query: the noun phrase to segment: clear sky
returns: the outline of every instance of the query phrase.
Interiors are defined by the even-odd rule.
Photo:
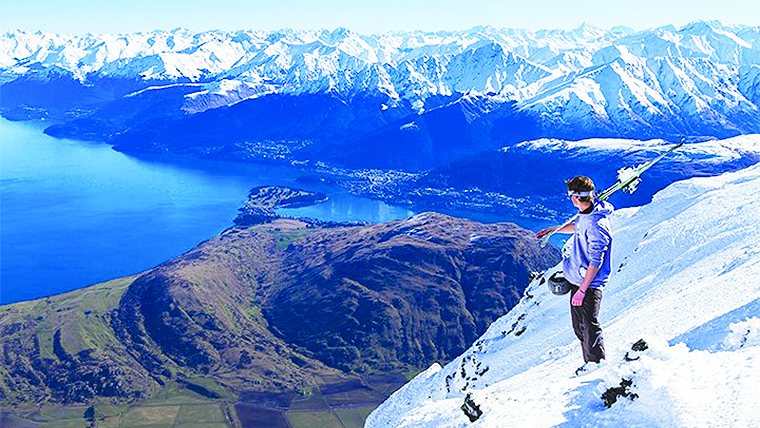
[[[478,25],[490,25],[497,28],[560,29],[576,28],[585,22],[607,29],[618,24],[641,30],[670,24],[680,26],[696,20],[720,20],[727,23],[760,26],[760,1],[754,0],[471,0],[132,0],[0,0],[0,33],[16,29],[71,34],[92,33],[123,33],[182,27],[194,31],[256,29],[270,30],[283,28],[304,29],[332,29],[345,27],[362,34],[382,33],[391,30],[419,29],[428,31],[468,29]]]

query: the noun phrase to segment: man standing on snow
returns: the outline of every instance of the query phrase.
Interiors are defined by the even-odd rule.
[[[537,238],[553,231],[561,233],[572,233],[569,253],[563,258],[563,269],[565,278],[571,283],[571,315],[574,332],[581,342],[584,361],[598,363],[605,358],[602,330],[598,318],[602,296],[602,289],[607,283],[611,272],[610,251],[612,243],[611,227],[608,217],[614,210],[613,206],[605,201],[596,201],[594,194],[594,183],[588,176],[577,176],[567,182],[568,194],[573,204],[580,212],[575,221],[561,228],[557,225],[538,232]]]

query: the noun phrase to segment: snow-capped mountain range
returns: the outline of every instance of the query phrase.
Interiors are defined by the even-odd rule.
[[[431,98],[464,94],[484,96],[498,102],[513,101],[523,111],[553,130],[569,129],[587,136],[616,136],[709,135],[722,137],[760,131],[760,27],[731,26],[715,22],[695,22],[682,28],[664,27],[637,32],[621,26],[608,31],[586,25],[571,31],[532,31],[483,27],[457,32],[412,32],[363,35],[340,28],[334,31],[253,31],[192,33],[181,29],[146,33],[72,36],[17,31],[0,35],[0,83],[20,79],[42,80],[67,76],[87,84],[117,79],[138,80],[155,90],[178,84],[196,88],[184,94],[184,110],[192,113],[270,94],[332,93],[347,99],[365,93],[385,97],[384,109],[408,102],[417,113],[432,108]]]
[[[604,292],[601,315],[608,360],[577,376],[573,373],[582,363],[580,347],[570,325],[569,296],[554,296],[538,277],[532,282],[517,307],[495,322],[468,351],[444,367],[435,364],[401,389],[368,417],[367,428],[414,427],[594,427],[760,427],[756,405],[760,371],[760,235],[756,225],[760,219],[760,164],[737,172],[676,182],[657,194],[649,205],[619,210],[613,216],[614,239],[612,252],[614,272]],[[480,416],[472,423],[461,408],[467,400],[472,417]]]

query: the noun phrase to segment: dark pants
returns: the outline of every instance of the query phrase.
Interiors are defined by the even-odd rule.
[[[589,288],[587,291],[581,306],[571,306],[571,315],[573,328],[576,336],[581,342],[584,362],[593,362],[597,363],[601,360],[605,358],[605,354],[601,326],[598,319],[602,296],[602,289]],[[572,297],[578,289],[578,287],[572,286],[570,296]]]

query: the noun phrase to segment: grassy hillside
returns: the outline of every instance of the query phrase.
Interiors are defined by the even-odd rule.
[[[403,375],[449,359],[461,352],[499,316],[516,304],[531,272],[549,266],[559,258],[556,249],[539,247],[531,233],[510,224],[482,224],[427,212],[409,219],[374,225],[323,225],[283,217],[266,223],[231,228],[181,256],[144,273],[52,297],[0,307],[0,403],[34,425],[46,421],[39,409],[86,409],[91,405],[113,426],[130,426],[127,409],[145,408],[143,418],[152,420],[150,405],[164,408],[155,426],[192,423],[181,418],[201,402],[227,409],[227,423],[236,418],[251,426],[266,424],[298,427],[318,423],[358,426],[368,412],[407,380]]]
[[[132,374],[142,370],[127,354],[125,347],[116,337],[110,325],[113,309],[117,307],[121,298],[136,276],[114,280],[72,292],[34,301],[17,303],[0,307],[0,335],[3,345],[3,364],[0,368],[0,395],[5,403],[86,401],[99,396],[131,399],[145,397],[156,390],[158,385],[149,378]],[[144,394],[134,394],[135,390],[144,391]]]

